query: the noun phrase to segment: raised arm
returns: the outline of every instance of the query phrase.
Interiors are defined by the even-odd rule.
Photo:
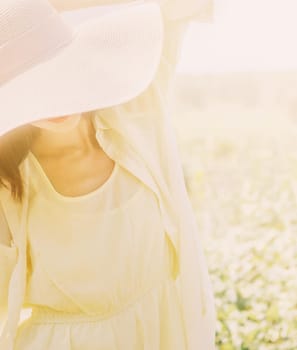
[[[158,89],[165,99],[167,95],[171,81],[174,76],[177,64],[179,60],[184,35],[188,24],[192,21],[207,22],[211,22],[213,17],[213,0],[157,0],[161,7],[164,20],[164,40],[162,56],[159,69],[157,74],[156,81],[159,88]]]

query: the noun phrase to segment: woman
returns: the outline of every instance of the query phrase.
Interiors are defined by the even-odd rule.
[[[132,3],[113,13],[91,19],[80,27],[73,36],[68,26],[64,25],[46,1],[19,0],[21,12],[27,6],[25,14],[44,16],[36,28],[21,36],[22,45],[36,43],[43,34],[43,40],[30,51],[41,57],[38,65],[32,58],[22,62],[11,63],[16,56],[8,54],[0,88],[0,114],[11,116],[1,124],[2,136],[0,142],[1,214],[0,257],[1,279],[0,284],[2,315],[7,317],[0,342],[2,350],[37,349],[168,349],[214,350],[215,318],[213,295],[204,257],[197,233],[194,216],[185,187],[174,134],[167,113],[168,81],[172,76],[185,23],[202,12],[202,1],[164,1],[157,5],[147,1]],[[68,1],[51,3],[59,10],[69,10],[85,6],[100,5],[102,1]],[[33,308],[31,317],[19,325],[20,310],[26,307]],[[44,45],[52,45],[50,55],[43,57]],[[18,103],[12,103],[11,95],[18,96]],[[89,53],[83,57],[82,47],[87,47]],[[160,26],[160,9],[164,26]]]

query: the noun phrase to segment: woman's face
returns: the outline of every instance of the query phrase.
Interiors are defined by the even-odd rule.
[[[41,129],[44,129],[55,132],[66,132],[70,131],[75,128],[78,124],[81,118],[81,114],[74,114],[67,116],[50,118],[46,119],[38,120],[30,124]]]

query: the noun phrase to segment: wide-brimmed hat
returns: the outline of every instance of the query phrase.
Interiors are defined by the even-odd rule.
[[[16,127],[39,119],[62,116],[110,107],[127,101],[137,96],[147,88],[153,79],[159,64],[162,49],[163,35],[162,17],[159,5],[155,3],[134,3],[103,13],[87,16],[78,24],[70,24],[47,0],[0,0],[0,135]]]

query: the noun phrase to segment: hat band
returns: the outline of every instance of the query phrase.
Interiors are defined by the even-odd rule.
[[[59,49],[70,43],[75,36],[73,31],[71,29],[55,12],[40,21],[42,22],[19,36],[0,46],[0,85],[20,74],[35,65],[49,59],[54,55],[58,53]]]

